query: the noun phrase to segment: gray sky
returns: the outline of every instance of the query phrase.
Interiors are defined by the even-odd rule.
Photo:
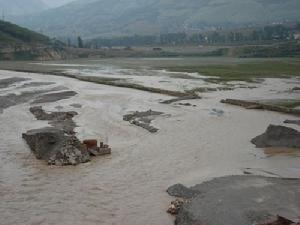
[[[55,7],[63,5],[70,2],[75,1],[73,0],[43,0],[47,5],[51,7]]]

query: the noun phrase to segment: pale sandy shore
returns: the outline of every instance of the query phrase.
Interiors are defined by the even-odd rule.
[[[285,119],[295,120],[295,116],[273,112],[245,109],[220,103],[222,98],[257,99],[274,99],[299,98],[299,92],[292,93],[288,91],[300,80],[292,79],[269,79],[257,85],[256,89],[241,88],[230,91],[220,91],[202,94],[203,99],[185,101],[197,106],[191,107],[162,104],[158,103],[171,97],[131,89],[114,87],[84,82],[69,78],[36,74],[0,71],[0,78],[18,77],[29,78],[35,82],[55,82],[49,86],[22,87],[22,83],[0,90],[1,96],[11,93],[19,94],[23,91],[41,90],[51,87],[63,86],[78,93],[75,97],[56,102],[39,104],[47,110],[55,111],[59,105],[65,110],[75,110],[80,114],[73,119],[79,125],[76,129],[79,139],[96,138],[108,141],[114,151],[111,156],[94,159],[89,163],[73,167],[49,167],[42,161],[37,161],[22,139],[22,133],[30,129],[47,126],[47,122],[37,121],[29,111],[30,104],[28,101],[5,109],[0,116],[0,207],[1,225],[30,225],[35,224],[52,225],[142,225],[172,225],[174,219],[165,212],[172,199],[165,191],[169,186],[180,182],[188,187],[223,175],[238,175],[248,172],[258,175],[281,177],[300,177],[300,155],[265,155],[263,149],[257,149],[249,142],[252,138],[264,132],[269,124],[282,125]],[[157,134],[152,134],[141,128],[131,125],[121,118],[130,111],[143,111],[149,109],[166,113],[156,118],[153,123],[159,130]],[[217,115],[213,109],[225,111],[223,115]],[[70,104],[81,104],[83,108],[73,108]],[[299,130],[299,125],[287,125]]]

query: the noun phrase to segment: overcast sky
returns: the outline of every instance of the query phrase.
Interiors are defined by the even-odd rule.
[[[51,7],[55,7],[63,5],[72,1],[75,1],[73,0],[43,0],[47,5]]]

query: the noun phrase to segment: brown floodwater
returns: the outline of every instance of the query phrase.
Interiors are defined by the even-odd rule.
[[[232,91],[223,91],[203,94],[203,99],[187,101],[198,106],[190,107],[159,104],[160,100],[169,99],[169,97],[130,89],[113,87],[83,82],[68,78],[34,74],[0,71],[0,77],[27,77],[37,82],[46,81],[67,87],[71,90],[78,92],[77,96],[54,103],[40,104],[47,110],[55,110],[58,105],[64,110],[76,110],[79,114],[75,119],[79,139],[96,138],[107,141],[112,147],[112,156],[95,158],[89,163],[76,166],[62,167],[49,166],[35,158],[21,138],[23,132],[48,125],[45,121],[36,121],[28,110],[30,106],[27,102],[5,109],[0,117],[0,225],[142,225],[173,225],[173,217],[165,212],[172,199],[165,191],[169,186],[179,182],[189,186],[220,176],[241,174],[245,171],[260,175],[290,177],[300,177],[300,158],[276,154],[272,157],[266,157],[262,149],[257,149],[249,142],[252,138],[264,132],[269,124],[283,124],[284,119],[297,119],[293,116],[272,112],[245,109],[220,103],[220,98],[256,98],[260,96],[269,97],[294,97],[284,92],[275,92],[270,89],[284,90],[293,86],[293,79],[289,85],[285,80],[272,79],[260,85],[255,91],[243,88]],[[136,110],[143,111],[149,109],[164,112],[164,114],[153,121],[154,126],[160,129],[157,134],[152,134],[121,119],[123,115]],[[1,90],[1,95],[21,90],[16,87]],[[27,87],[27,90],[36,90],[48,87]],[[72,108],[71,104],[81,104],[82,108]],[[214,113],[220,110],[225,111],[221,116]],[[297,129],[296,125],[288,125]]]
[[[276,147],[272,147],[264,149],[264,153],[267,155],[271,156],[278,155],[285,155],[289,156],[287,155],[294,156],[300,156],[300,148],[292,148]]]

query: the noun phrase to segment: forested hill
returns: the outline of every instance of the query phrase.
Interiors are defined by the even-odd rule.
[[[13,43],[20,44],[24,43],[29,44],[49,44],[49,39],[48,37],[38,33],[30,30],[11,23],[0,20],[0,43],[3,44],[15,44]]]
[[[60,59],[66,57],[64,45],[59,42],[54,40],[50,40],[48,37],[43,35],[11,23],[0,20],[0,60],[41,60]]]
[[[121,0],[78,0],[67,5],[42,12],[32,16],[24,18],[20,17],[15,20],[20,24],[35,30],[41,30],[51,36],[71,36],[75,34],[88,38],[100,36],[126,36],[134,34],[144,35],[188,31],[199,31],[207,29],[213,29],[220,26],[226,28],[244,25],[269,24],[291,21],[300,21],[300,0]]]

